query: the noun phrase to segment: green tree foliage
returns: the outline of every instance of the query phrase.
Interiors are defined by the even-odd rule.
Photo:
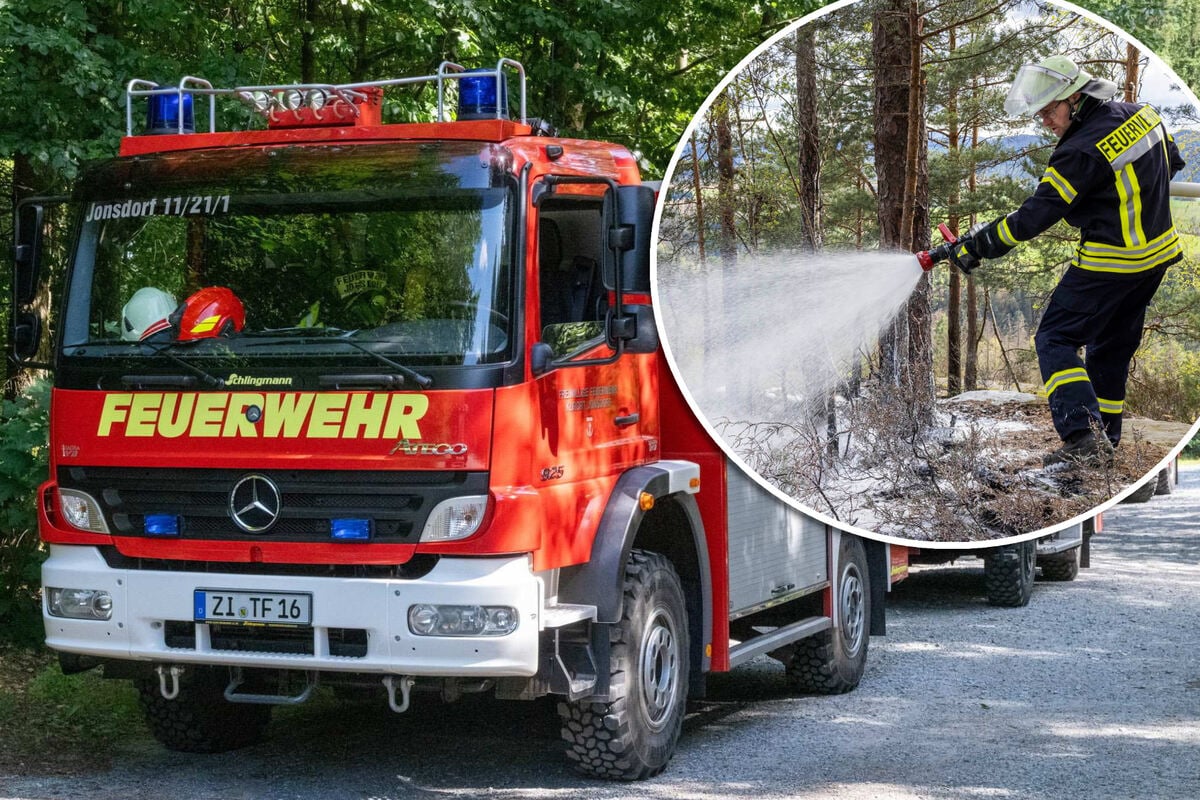
[[[0,493],[0,637],[23,643],[38,641],[41,635],[40,609],[36,597],[44,551],[37,534],[37,485],[46,478],[49,386],[44,383],[36,383],[17,401],[0,401]]]

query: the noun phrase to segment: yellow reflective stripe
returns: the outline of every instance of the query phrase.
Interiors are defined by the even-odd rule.
[[[1092,271],[1130,274],[1152,269],[1166,263],[1182,253],[1181,243],[1176,239],[1151,255],[1134,260],[1115,258],[1106,258],[1089,255],[1081,250],[1076,253],[1073,263],[1080,268]]]
[[[1090,381],[1085,368],[1072,368],[1052,374],[1045,384],[1044,389],[1047,396],[1051,395],[1055,390],[1064,385],[1075,382],[1086,381]]]
[[[997,227],[997,234],[1003,244],[1010,246],[1018,245],[1018,241],[1011,231],[1007,217],[1004,217]]]
[[[1106,413],[1119,414],[1123,413],[1124,400],[1110,400],[1097,398],[1100,411]]]
[[[1177,238],[1177,233],[1174,227],[1170,227],[1164,232],[1140,247],[1129,247],[1121,245],[1089,241],[1082,242],[1079,249],[1087,255],[1101,256],[1110,255],[1127,258],[1133,258],[1151,255]]]
[[[1121,206],[1120,212],[1122,235],[1127,246],[1132,248],[1144,245],[1145,235],[1141,220],[1142,205],[1140,195],[1140,185],[1132,163],[1128,163],[1116,173],[1116,186]]]
[[[1043,177],[1041,182],[1049,183],[1051,187],[1055,189],[1065,202],[1069,204],[1073,202],[1077,195],[1076,191],[1067,179],[1053,167],[1048,167]]]

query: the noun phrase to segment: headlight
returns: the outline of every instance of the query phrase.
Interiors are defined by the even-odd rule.
[[[439,503],[431,512],[420,537],[420,542],[439,542],[459,540],[472,536],[479,528],[487,511],[488,495],[454,497]]]
[[[48,610],[51,616],[76,619],[107,620],[112,617],[112,596],[106,590],[62,588],[49,587],[46,589]]]
[[[501,636],[511,634],[518,626],[518,616],[515,608],[504,606],[447,605],[420,604],[410,607],[408,614],[410,632],[420,636]]]
[[[86,493],[77,490],[58,488],[59,507],[65,521],[75,528],[90,532],[107,534],[109,531],[99,504],[95,499]]]

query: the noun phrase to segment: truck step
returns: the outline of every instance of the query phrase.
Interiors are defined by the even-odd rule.
[[[557,604],[547,607],[544,611],[542,620],[544,629],[561,628],[580,621],[594,621],[596,617],[596,607],[592,605],[570,604]]]

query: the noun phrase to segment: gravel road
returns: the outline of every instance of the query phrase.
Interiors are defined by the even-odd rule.
[[[690,713],[678,753],[665,774],[645,784],[602,784],[579,778],[562,766],[552,708],[547,704],[504,704],[477,698],[446,706],[433,698],[418,698],[416,710],[400,718],[373,705],[320,702],[276,716],[269,742],[235,754],[203,757],[167,753],[139,733],[121,750],[110,772],[68,778],[0,776],[0,798],[204,799],[531,798],[878,798],[1200,798],[1200,470],[1184,469],[1174,494],[1111,510],[1093,547],[1093,566],[1071,584],[1039,583],[1027,609],[991,609],[983,597],[981,561],[969,559],[956,566],[921,569],[892,595],[887,638],[873,638],[869,669],[858,691],[832,698],[786,696],[781,667],[767,659],[710,680],[710,696]]]

